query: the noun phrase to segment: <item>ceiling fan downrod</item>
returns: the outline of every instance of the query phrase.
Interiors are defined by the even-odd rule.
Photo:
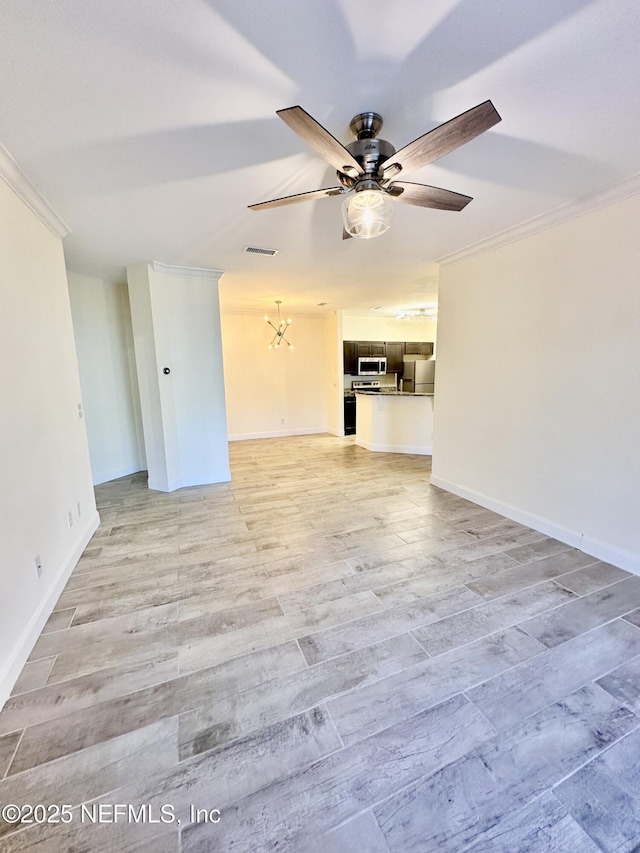
[[[364,112],[356,115],[351,121],[349,127],[354,136],[358,140],[375,138],[380,131],[383,125],[383,119],[378,113],[372,112]]]

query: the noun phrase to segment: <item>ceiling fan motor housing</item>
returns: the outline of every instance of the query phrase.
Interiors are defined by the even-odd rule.
[[[350,143],[345,146],[363,169],[366,177],[379,181],[383,176],[379,172],[379,166],[395,153],[396,148],[384,139],[372,138],[363,138]],[[338,170],[337,175],[342,185],[351,188],[355,185],[358,179]]]

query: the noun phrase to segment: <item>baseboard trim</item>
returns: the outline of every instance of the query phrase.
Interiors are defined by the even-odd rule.
[[[432,456],[432,447],[418,447],[399,445],[374,444],[358,438],[356,433],[355,443],[363,448],[373,452],[400,453],[410,455],[421,455]]]
[[[435,475],[431,475],[431,484],[435,486],[493,511],[567,544],[599,559],[640,576],[640,556],[587,536],[580,532],[560,525],[550,520],[522,510],[509,504],[504,503]]]
[[[147,483],[148,489],[168,493],[176,490],[182,487],[182,480],[171,481],[161,480],[149,478]]]
[[[231,481],[231,476],[230,469],[226,468],[224,471],[218,472],[210,476],[205,476],[186,481],[182,479],[168,482],[163,480],[148,479],[148,489],[164,492],[172,492],[182,488],[186,488],[205,485],[214,485]]]
[[[640,575],[640,556],[606,543],[600,541],[594,538],[583,535],[582,538],[581,550],[590,555],[637,575]]]
[[[327,434],[327,427],[320,427],[318,428],[310,428],[289,430],[273,431],[254,433],[233,434],[228,436],[228,441],[238,441],[259,439],[318,434]]]
[[[13,650],[0,670],[0,711],[6,702],[53,609],[71,574],[87,545],[100,523],[100,518],[97,510],[88,520],[79,538],[69,554],[63,561],[45,596],[37,607]]]
[[[122,468],[114,469],[110,471],[98,473],[93,480],[93,486],[98,485],[118,479],[145,470],[145,467],[138,463],[134,466],[123,466]]]

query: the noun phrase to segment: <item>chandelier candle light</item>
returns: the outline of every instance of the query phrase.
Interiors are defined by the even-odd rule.
[[[286,320],[281,320],[280,311],[281,300],[276,300],[277,310],[278,311],[277,326],[266,315],[265,318],[266,322],[274,329],[275,333],[273,338],[268,345],[269,350],[280,347],[281,342],[285,342],[290,350],[293,350],[293,345],[286,339],[285,334],[292,321],[290,317]]]

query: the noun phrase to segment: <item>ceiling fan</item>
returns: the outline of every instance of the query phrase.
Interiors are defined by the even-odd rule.
[[[393,207],[391,199],[421,207],[460,211],[472,200],[469,196],[432,186],[395,180],[436,160],[484,132],[501,120],[491,101],[487,100],[423,135],[397,151],[388,141],[377,137],[383,125],[382,117],[374,112],[364,112],[355,116],[349,124],[356,140],[344,146],[299,105],[280,110],[276,113],[318,154],[336,169],[340,185],[297,194],[250,205],[250,210],[263,210],[334,195],[349,194],[343,203],[343,240],[350,237],[369,238],[382,234],[389,228]]]

